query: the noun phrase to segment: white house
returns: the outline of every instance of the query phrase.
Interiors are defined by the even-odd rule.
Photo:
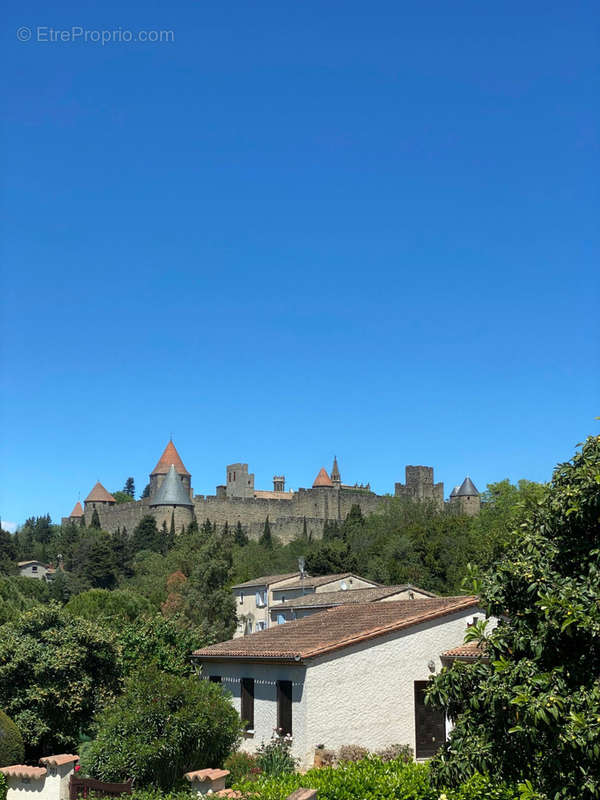
[[[35,578],[47,581],[52,580],[55,574],[55,569],[37,560],[30,560],[18,562],[19,576],[24,577]]]
[[[351,591],[345,590],[314,592],[275,604],[270,607],[271,625],[280,624],[296,619],[300,619],[330,608],[349,603],[384,602],[429,597],[435,597],[434,594],[409,584],[401,585],[355,589]]]
[[[461,644],[467,627],[483,615],[476,597],[471,596],[341,605],[283,625],[195,651],[202,677],[220,683],[231,695],[232,701],[248,728],[241,748],[251,753],[278,728],[293,735],[293,753],[303,767],[311,766],[317,744],[334,750],[345,744],[359,744],[373,750],[397,743],[411,745],[417,758],[431,757],[446,737],[446,723],[443,714],[424,705],[424,690],[430,676],[442,668],[441,655]]]

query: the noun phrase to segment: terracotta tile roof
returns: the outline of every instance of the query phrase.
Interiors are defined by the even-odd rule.
[[[167,474],[171,465],[174,465],[177,473],[181,475],[190,476],[190,474],[186,469],[172,441],[169,441],[164,451],[152,473],[151,476],[159,474]]]
[[[441,655],[442,660],[452,661],[456,660],[473,661],[481,657],[486,658],[485,650],[480,647],[478,642],[468,642],[470,643],[463,644],[444,652]]]
[[[284,574],[261,576],[236,585],[231,588],[235,589],[265,585],[268,586],[297,576],[300,574],[297,570],[296,572]]]
[[[60,754],[58,755],[53,755],[45,757],[39,759],[40,763],[44,764],[47,766],[60,766],[65,764],[74,762],[79,761],[79,756],[76,754]]]
[[[84,516],[84,513],[80,502],[78,501],[73,509],[73,510],[69,516],[71,518],[80,518]]]
[[[195,651],[193,655],[201,660],[226,660],[231,659],[297,661],[307,659],[450,614],[454,612],[464,611],[477,605],[479,598],[472,596],[431,598],[372,603],[342,605],[312,615],[303,619],[291,622]]]
[[[318,487],[333,487],[333,483],[327,472],[324,467],[322,467],[314,481],[313,488]]]
[[[228,770],[207,768],[209,769],[193,771],[185,773],[184,777],[191,782],[197,781],[201,782],[217,780],[217,779],[225,777],[231,773]]]
[[[47,775],[47,769],[40,767],[36,767],[24,765],[13,765],[9,766],[1,767],[0,770],[4,775],[18,778],[41,779]]]
[[[283,591],[289,589],[316,588],[334,581],[346,578],[359,578],[366,581],[369,579],[362,578],[354,573],[347,572],[338,574],[319,576],[313,577],[305,576],[304,582],[298,580],[278,589],[278,591]],[[367,581],[375,586],[379,585],[372,581]],[[354,591],[350,589],[346,591]]]
[[[116,503],[115,499],[105,488],[100,482],[97,482],[85,500],[85,502],[95,501],[100,502],[111,502]]]
[[[317,593],[313,593],[281,602],[271,606],[271,611],[281,608],[328,607],[352,603],[367,603],[374,602],[399,593],[412,590],[423,593],[429,597],[436,597],[433,593],[406,584],[394,586],[366,588]]]

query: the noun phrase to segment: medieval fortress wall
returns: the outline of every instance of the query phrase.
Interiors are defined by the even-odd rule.
[[[228,466],[226,484],[216,486],[216,495],[193,495],[190,476],[171,441],[150,477],[149,497],[133,502],[118,504],[101,484],[97,483],[84,502],[84,511],[78,503],[72,514],[62,521],[74,521],[83,517],[89,526],[95,510],[98,514],[102,528],[110,532],[126,529],[130,533],[146,514],[154,516],[160,528],[164,522],[169,529],[173,518],[177,533],[195,518],[200,526],[207,520],[221,528],[225,523],[234,528],[239,521],[251,539],[259,539],[268,516],[272,533],[285,543],[305,533],[319,539],[326,521],[343,521],[354,505],[358,505],[365,516],[383,509],[392,495],[376,495],[368,486],[350,486],[342,484],[336,459],[330,474],[322,467],[311,488],[285,492],[285,476],[273,476],[273,490],[255,490],[254,475],[248,472],[248,464],[236,463]],[[445,505],[443,483],[434,483],[433,467],[407,466],[405,483],[395,483],[394,496],[415,500],[431,500],[440,507],[470,514],[479,513],[479,495],[467,477],[460,490],[467,484],[468,494],[461,495],[457,486],[448,501]]]

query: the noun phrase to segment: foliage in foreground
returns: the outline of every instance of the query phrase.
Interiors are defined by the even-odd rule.
[[[438,800],[440,793],[430,782],[428,765],[398,759],[385,762],[380,758],[371,756],[355,762],[343,762],[337,767],[327,767],[309,770],[304,774],[295,773],[274,777],[259,776],[255,781],[239,781],[233,787],[260,800],[283,800],[298,787],[317,789],[319,800],[362,800],[366,798],[380,800]],[[516,800],[518,793],[498,781],[475,774],[460,788],[444,791],[447,800]]]
[[[24,757],[24,745],[22,737],[16,725],[4,712],[0,710],[0,767],[18,764],[23,762]]]
[[[34,760],[49,753],[75,752],[80,732],[85,732],[94,713],[120,690],[121,672],[117,648],[111,635],[93,623],[82,619],[75,620],[54,603],[47,607],[38,606],[2,626],[0,633],[0,705],[12,717],[24,738],[27,758]]]
[[[186,771],[219,766],[239,742],[241,727],[239,717],[219,685],[193,677],[181,677],[160,672],[156,667],[151,667],[127,679],[124,693],[97,715],[95,723],[96,737],[82,756],[82,769],[93,777],[107,781],[133,780],[138,787],[153,786],[166,790],[178,785]]]
[[[429,699],[442,706],[456,723],[449,740],[432,763],[438,785],[457,785],[478,769],[512,782],[532,780],[533,791],[552,800],[564,798],[582,800],[600,797],[600,588],[600,437],[590,437],[570,463],[558,465],[545,498],[524,515],[513,546],[483,582],[481,589],[482,603],[490,615],[507,617],[485,640],[490,663],[456,664],[436,677]]]

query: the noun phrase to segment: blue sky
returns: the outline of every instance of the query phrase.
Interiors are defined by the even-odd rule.
[[[272,474],[285,473],[289,487],[307,486],[337,452],[344,481],[370,482],[378,492],[392,491],[406,464],[431,464],[448,491],[468,473],[479,487],[505,477],[544,480],[588,433],[598,432],[600,399],[598,243],[598,74],[597,10],[593,3],[341,2],[84,3],[13,3],[3,32],[5,103],[1,313],[2,519],[15,523],[48,511],[56,521],[99,480],[113,491],[132,474],[140,491],[171,433],[199,493],[213,493],[229,462],[247,461],[259,488],[270,488]],[[94,42],[94,31],[173,31],[172,42]],[[73,27],[88,30],[88,40],[46,42],[49,27],[72,35]],[[31,40],[18,42],[16,30],[29,27]]]

